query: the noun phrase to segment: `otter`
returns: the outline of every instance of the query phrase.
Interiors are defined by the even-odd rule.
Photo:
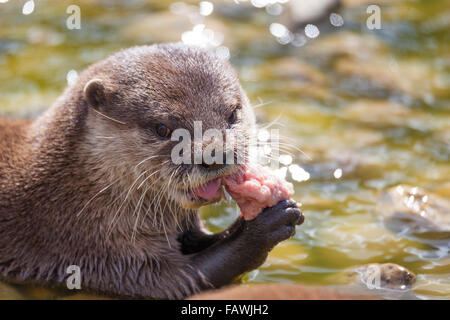
[[[244,273],[261,265],[272,248],[295,233],[295,226],[303,221],[303,215],[294,201],[286,200],[264,209],[255,219],[249,221],[239,218],[227,229],[217,234],[206,233],[196,209],[209,202],[191,196],[190,191],[216,178],[239,171],[243,164],[174,164],[171,160],[171,150],[177,142],[169,138],[175,128],[183,128],[193,132],[193,121],[202,121],[203,130],[211,128],[222,130],[231,129],[246,137],[255,126],[255,119],[250,103],[231,64],[207,50],[173,43],[134,47],[121,51],[94,64],[81,73],[75,84],[70,85],[50,108],[34,121],[0,119],[0,279],[15,283],[30,283],[42,286],[60,286],[66,284],[68,266],[79,266],[82,289],[98,294],[131,298],[181,299],[207,289],[218,288],[231,282]]]

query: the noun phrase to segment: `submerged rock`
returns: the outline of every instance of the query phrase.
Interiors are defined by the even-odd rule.
[[[313,58],[334,70],[339,79],[338,88],[343,93],[381,99],[389,98],[389,100],[396,101],[409,105],[416,103],[422,103],[433,104],[435,100],[446,96],[446,75],[442,70],[432,67],[425,61],[412,57],[400,59],[393,55],[386,43],[376,36],[368,34],[357,34],[356,32],[347,30],[330,34],[299,49],[299,53]]]
[[[376,263],[371,263],[358,267],[354,270],[359,276],[359,280],[370,289],[378,289],[401,290],[406,290],[410,289],[416,278],[415,274],[402,266],[392,263],[386,263],[382,264]]]
[[[412,103],[415,99],[424,101],[430,98],[433,92],[439,93],[439,83],[443,81],[443,74],[430,68],[424,62],[417,59],[408,59],[396,60],[394,57],[388,56],[379,56],[366,59],[354,59],[354,57],[340,57],[335,60],[334,65],[334,69],[343,77],[355,78],[366,82],[366,85],[384,93],[383,96],[387,94],[393,99],[408,103]]]
[[[372,4],[381,5],[388,5],[393,3],[394,2],[401,2],[398,0],[379,0],[375,1],[371,0],[342,0],[345,7],[356,7],[360,6],[367,7],[367,6]]]
[[[248,1],[245,2],[241,1],[217,0],[214,1],[214,12],[223,17],[229,19],[251,19],[253,15],[254,15],[256,11],[254,6]]]
[[[434,233],[434,238],[445,239],[450,239],[450,201],[446,200],[417,187],[413,187],[406,185],[399,185],[390,189],[382,195],[377,206],[377,210],[383,217],[386,225],[390,228],[399,232],[412,233],[416,235],[420,233],[431,236],[430,232]]]
[[[256,81],[260,81],[257,79],[263,79],[266,81],[271,81],[270,86],[268,84],[267,89],[276,92],[281,92],[295,96],[310,97],[321,101],[336,98],[329,89],[329,81],[322,70],[300,58],[290,56],[280,58],[272,59],[266,62],[255,66],[250,70],[251,74],[251,78],[245,80]]]
[[[184,14],[175,14],[171,12],[158,12],[144,15],[138,19],[136,19],[121,30],[121,37],[133,42],[142,44],[146,43],[163,42],[176,42],[182,40],[183,36],[186,32],[192,31],[196,25],[204,25],[207,33],[196,35],[198,41],[204,41],[198,45],[206,45],[205,41],[217,41],[216,38],[220,37],[219,42],[222,42],[224,38],[231,38],[226,36],[229,33],[227,27],[219,20],[212,17],[201,18],[196,22],[196,17],[192,17],[189,13]],[[161,26],[164,26],[164,32],[161,32]]]
[[[416,275],[406,268],[394,263],[370,263],[349,268],[329,277],[329,281],[334,283],[336,286],[346,288],[353,292],[377,294],[384,297],[388,297],[393,299],[408,298],[415,298],[411,291],[413,284],[415,288]]]
[[[321,41],[312,42],[303,48],[301,49],[307,56],[314,57],[318,59],[323,59],[327,64],[330,60],[342,57],[347,57],[356,60],[367,60],[376,58],[377,56],[390,54],[388,46],[375,36],[368,34],[362,34],[352,31],[348,31],[346,30],[329,35],[320,39]]]
[[[406,127],[423,131],[428,130],[433,127],[434,124],[431,117],[426,113],[408,107],[400,103],[387,100],[381,100],[359,99],[348,104],[339,116],[348,120],[361,123],[380,128],[381,127],[390,127],[395,126],[402,127]]]
[[[271,60],[263,64],[261,68],[257,70],[259,71],[259,76],[260,76],[266,79],[271,79],[281,81],[289,81],[296,82],[298,86],[304,86],[312,84],[327,85],[329,81],[323,71],[301,59],[290,56]]]
[[[291,0],[286,5],[285,13],[283,17],[290,29],[297,29],[303,27],[308,24],[313,24],[318,25],[327,23],[329,26],[329,22],[328,18],[330,13],[338,10],[341,6],[341,0]]]

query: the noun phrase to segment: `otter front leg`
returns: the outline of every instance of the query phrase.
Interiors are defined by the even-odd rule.
[[[222,232],[214,234],[207,234],[202,231],[197,225],[186,231],[180,234],[177,239],[181,245],[181,252],[184,254],[191,254],[199,252],[209,247],[217,242],[226,238],[241,228],[242,220],[244,219],[237,219],[229,228]]]
[[[227,284],[240,275],[258,267],[264,262],[270,250],[278,243],[291,237],[295,232],[295,225],[301,224],[304,219],[302,213],[294,201],[288,200],[280,202],[272,207],[266,208],[254,219],[250,221],[246,221],[240,217],[235,224],[236,230],[202,251],[192,255],[191,262],[195,268],[203,273],[212,285],[216,288]]]

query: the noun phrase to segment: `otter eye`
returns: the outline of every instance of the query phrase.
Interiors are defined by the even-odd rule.
[[[238,119],[237,114],[238,108],[235,108],[233,112],[231,114],[228,119],[228,123],[231,124],[232,124],[236,123]]]
[[[156,127],[156,132],[159,137],[164,138],[168,138],[170,136],[171,132],[171,130],[166,126],[162,124],[158,124]]]

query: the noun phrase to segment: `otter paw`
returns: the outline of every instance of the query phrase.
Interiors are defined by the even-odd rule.
[[[304,217],[296,202],[291,200],[284,200],[277,203],[275,206],[266,208],[255,218],[249,221],[246,221],[245,232],[252,239],[249,241],[257,241],[266,248],[270,250],[280,242],[287,239],[295,234],[295,226],[303,223]]]

